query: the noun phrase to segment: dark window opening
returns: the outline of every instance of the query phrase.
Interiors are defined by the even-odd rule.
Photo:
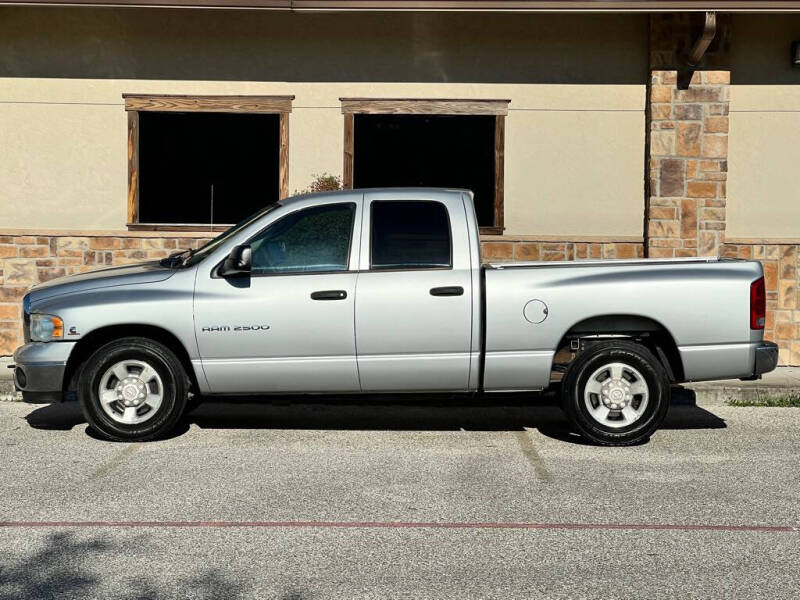
[[[139,115],[139,191],[138,222],[143,223],[188,224],[233,224],[279,199],[279,159],[280,149],[279,130],[280,116],[275,114],[185,113],[141,111]]]
[[[442,203],[431,201],[373,201],[371,207],[371,269],[397,269],[448,268],[452,266],[451,234],[447,210]]]
[[[355,114],[354,119],[354,149],[353,184],[354,188],[421,186],[462,188],[473,190],[479,225],[483,227],[495,226],[495,115],[459,115]]]

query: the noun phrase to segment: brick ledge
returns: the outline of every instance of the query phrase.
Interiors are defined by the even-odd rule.
[[[532,242],[555,243],[563,242],[568,243],[636,243],[643,244],[643,236],[626,236],[622,235],[616,236],[584,235],[534,235],[508,234],[506,235],[480,235],[481,241],[488,242]]]
[[[724,236],[723,243],[728,244],[755,245],[800,245],[800,237],[790,238],[771,238],[767,237],[759,238],[733,237]]]

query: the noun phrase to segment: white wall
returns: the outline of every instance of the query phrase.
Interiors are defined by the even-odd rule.
[[[254,12],[3,8],[0,17],[0,228],[124,229],[127,191],[126,122],[122,93],[217,94],[295,94],[290,123],[290,191],[307,186],[314,173],[342,174],[342,124],[340,96],[512,99],[506,125],[505,184],[506,233],[510,235],[565,235],[638,236],[642,234],[647,20],[640,15],[552,15],[374,14],[302,15]]]
[[[732,33],[732,81],[730,111],[728,198],[726,238],[800,238],[800,185],[798,177],[800,170],[800,69],[789,64],[792,40],[800,40],[800,15],[743,15],[734,17]]]

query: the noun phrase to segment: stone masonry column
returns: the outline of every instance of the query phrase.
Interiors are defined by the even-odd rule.
[[[724,15],[717,15],[717,33],[696,71],[688,68],[687,57],[701,30],[704,14],[685,14],[653,14],[650,18],[650,69],[647,110],[649,180],[647,184],[645,216],[645,246],[648,257],[717,256],[724,241],[728,142],[728,126],[730,71],[729,67],[730,31],[729,22]]]

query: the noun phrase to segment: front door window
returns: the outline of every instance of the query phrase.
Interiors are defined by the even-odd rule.
[[[299,273],[317,273],[343,271],[347,270],[356,205],[352,203],[342,203],[317,206],[296,211],[272,224],[250,241],[252,253],[252,276]]]

